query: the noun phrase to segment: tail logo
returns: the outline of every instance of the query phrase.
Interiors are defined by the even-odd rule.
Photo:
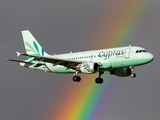
[[[28,49],[26,48],[26,51],[27,53],[31,53],[32,55],[37,55],[37,56],[44,56],[44,51],[43,48],[41,49],[41,54],[39,49],[38,46],[35,41],[33,41],[33,45],[29,44],[28,42],[25,42],[26,46],[28,47]],[[33,60],[33,57],[30,57],[28,56],[28,59],[32,59],[28,62],[37,61],[37,60]],[[34,48],[32,46],[34,46]],[[35,49],[34,48],[35,48]]]
[[[32,52],[33,55],[37,55],[37,56],[44,56],[44,50],[43,50],[43,47],[41,51],[41,55],[38,46],[35,41],[33,41],[33,46],[35,47],[33,48],[32,45],[27,42],[24,43],[28,46],[29,49],[26,49],[26,52]],[[36,48],[34,49],[34,48]],[[34,54],[33,53],[34,53]]]
[[[35,41],[33,41],[33,46],[35,47],[33,48],[32,45],[27,42],[24,43],[28,46],[29,49],[26,49],[26,52],[32,52],[33,55],[37,55],[37,56],[44,56],[44,51],[43,48],[41,49],[41,54],[39,49],[38,46]],[[42,63],[38,63],[34,67],[39,67],[43,65],[51,72],[51,70],[47,66],[45,62]],[[32,61],[37,61],[37,60],[33,60],[33,57],[28,57],[28,59],[31,59],[29,62],[32,62]],[[35,48],[35,49],[34,48]],[[34,53],[34,54],[33,53]]]

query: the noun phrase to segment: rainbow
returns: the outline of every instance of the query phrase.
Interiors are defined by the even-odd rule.
[[[78,84],[66,85],[67,89],[68,90],[63,93],[64,97],[59,101],[59,105],[57,105],[57,107],[52,108],[48,118],[47,120],[104,120],[106,116],[107,110],[111,102],[116,91],[116,87],[118,86],[118,81],[116,81],[117,77],[115,77],[108,75],[102,75],[103,79],[105,80],[103,84],[101,85],[97,85],[93,80],[99,75],[97,74],[95,75],[86,75],[82,77],[82,81]],[[118,7],[114,8],[115,7],[108,9],[110,10],[112,14],[106,16],[105,11],[104,11],[103,15],[98,24],[99,26],[100,27],[96,29],[94,36],[91,37],[93,38],[88,38],[94,41],[92,45],[96,44],[97,46],[97,40],[102,42],[94,49],[105,48],[121,46],[124,46],[130,42],[129,39],[132,35],[134,32],[134,27],[142,18],[143,14],[145,11],[147,7],[149,2],[146,0],[130,0],[126,2],[126,0],[122,0],[119,2],[114,4],[118,4]]]

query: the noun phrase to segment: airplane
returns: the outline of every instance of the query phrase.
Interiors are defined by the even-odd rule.
[[[134,68],[137,66],[143,65],[148,63],[154,60],[154,56],[143,48],[142,47],[134,46],[128,45],[130,46],[121,47],[106,49],[94,50],[90,51],[78,52],[72,53],[72,52],[65,54],[51,55],[47,54],[34,37],[29,30],[24,30],[23,32],[22,30],[22,35],[26,52],[27,53],[21,53],[17,52],[17,57],[21,55],[23,56],[27,56],[27,58],[29,59],[21,61],[22,60],[5,59],[8,61],[18,62],[21,66],[32,69],[46,72],[57,73],[69,74],[70,73],[74,74],[73,79],[74,82],[81,82],[81,77],[77,74],[81,73],[86,74],[94,74],[98,72],[99,76],[94,81],[98,84],[102,84],[104,80],[100,77],[106,71],[110,72],[111,75],[115,75],[119,77],[126,77],[130,76],[135,79],[136,75],[134,72]]]

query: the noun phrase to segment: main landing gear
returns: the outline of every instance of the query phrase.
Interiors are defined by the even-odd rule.
[[[132,72],[134,72],[134,67],[130,67],[131,71],[131,75],[129,75],[133,78],[137,77],[136,76],[136,74]]]
[[[95,82],[98,84],[102,84],[103,83],[103,79],[101,77],[102,74],[104,74],[104,72],[99,72],[99,77],[95,79]]]
[[[73,76],[73,81],[76,82],[80,82],[81,81],[81,77],[77,75],[78,76]]]
[[[102,84],[103,83],[103,79],[101,77],[102,74],[104,74],[104,72],[99,72],[99,77],[95,79],[95,82],[98,84]],[[76,82],[80,82],[81,81],[81,77],[79,75],[78,77],[78,72],[76,72],[76,73],[73,77],[73,81]]]
[[[78,77],[78,72],[76,72],[76,73],[73,77],[73,81],[76,82],[80,82],[81,81],[81,77],[79,75]]]

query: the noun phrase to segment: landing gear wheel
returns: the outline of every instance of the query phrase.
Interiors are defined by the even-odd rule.
[[[96,78],[95,81],[97,84],[102,84],[103,83],[103,79],[101,78]]]
[[[79,76],[73,76],[73,81],[76,82],[80,82],[81,81],[81,77]]]
[[[136,76],[135,72],[134,74],[133,72],[131,75],[132,78],[135,78]]]

